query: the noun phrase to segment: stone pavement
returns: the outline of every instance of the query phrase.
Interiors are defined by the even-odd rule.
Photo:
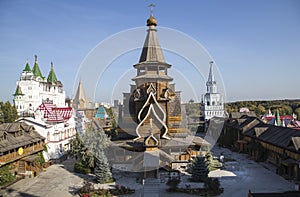
[[[235,161],[225,163],[225,169],[218,172],[211,172],[209,175],[213,177],[220,177],[220,181],[221,185],[224,189],[224,193],[219,196],[224,197],[231,197],[247,196],[249,189],[253,192],[279,192],[291,190],[295,190],[295,184],[292,182],[286,180],[280,176],[273,172],[273,170],[269,170],[265,168],[268,166],[272,169],[272,167],[265,163],[262,165],[253,161],[248,159],[246,154],[242,154],[236,153],[224,148],[215,147],[212,151],[214,156],[218,156],[222,153],[226,158],[231,158],[235,160]]]
[[[260,164],[248,159],[246,155],[235,153],[223,148],[215,148],[212,150],[214,156],[219,156],[221,151],[226,158],[231,158],[236,161],[225,162],[225,169],[210,172],[209,177],[218,177],[223,188],[224,188],[224,192],[220,197],[238,197],[247,196],[249,189],[253,192],[277,192],[290,190],[294,190],[295,184],[284,179],[273,172],[267,169],[268,164]],[[60,164],[52,165],[35,178],[24,179],[16,183],[4,190],[0,191],[0,196],[29,196],[33,197],[37,196],[46,197],[62,197],[73,196],[72,193],[77,189],[82,186],[84,179],[92,179],[92,176],[78,174],[72,172],[75,160],[69,159]],[[95,185],[96,187],[101,188],[114,187],[115,184],[126,186],[136,190],[134,194],[122,196],[124,197],[138,197],[143,196],[143,185],[137,179],[141,180],[143,173],[135,173],[119,172],[113,174],[116,179],[116,183],[100,185],[100,184]],[[159,188],[155,187],[155,192],[159,194],[160,197],[170,197],[193,196],[180,193],[170,193],[166,192],[167,187],[165,179],[161,179],[160,182]],[[191,183],[188,179],[191,175],[183,171],[182,170],[181,181],[179,187],[184,188],[186,183],[187,184],[191,185],[191,188],[203,187],[203,183]],[[161,177],[167,177],[165,173],[161,172]]]
[[[23,179],[12,185],[4,190],[0,191],[0,195],[5,196],[13,197],[14,196],[33,196],[31,197],[38,196],[49,197],[53,196],[57,197],[61,197],[74,196],[70,193],[77,187],[77,188],[81,186],[85,177],[72,173],[65,168],[72,168],[70,165],[74,162],[71,160],[65,161],[65,165],[59,164],[53,165],[47,168],[46,171],[33,178],[29,178]]]

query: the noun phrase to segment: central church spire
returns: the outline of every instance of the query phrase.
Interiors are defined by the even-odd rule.
[[[153,4],[151,4],[150,7],[151,8],[150,12],[150,16],[148,20],[147,21],[147,25],[149,28],[147,31],[147,36],[145,40],[142,52],[140,58],[139,62],[161,62],[165,63],[165,59],[160,45],[157,36],[156,31],[157,31],[155,27],[157,26],[157,21],[154,17],[152,11]]]

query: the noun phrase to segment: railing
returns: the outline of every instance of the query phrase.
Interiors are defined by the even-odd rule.
[[[39,143],[40,144],[34,145],[36,146],[31,146],[23,149],[23,151],[22,155],[19,155],[18,151],[16,148],[14,152],[10,153],[9,153],[5,155],[0,156],[0,166],[5,165],[7,163],[14,162],[12,161],[18,160],[22,158],[32,154],[43,150],[43,145]]]

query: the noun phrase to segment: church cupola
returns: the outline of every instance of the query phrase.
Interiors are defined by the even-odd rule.
[[[151,18],[147,19],[147,26],[157,26],[157,20],[154,18],[153,13],[153,7],[156,5],[152,4],[151,4],[149,5],[150,9],[150,17]]]
[[[36,54],[35,57],[35,61],[32,71],[36,78],[37,77],[43,78],[42,74],[38,65],[37,56]]]
[[[156,34],[157,30],[156,30],[155,26],[157,26],[157,21],[154,17],[152,11],[153,4],[151,4],[150,7],[150,17],[147,21],[147,26],[150,28],[146,31],[148,32],[145,40],[141,56],[139,62],[159,62],[166,63],[163,53]]]
[[[53,83],[53,82],[57,82],[58,81],[56,75],[54,71],[53,64],[53,62],[51,62],[51,68],[48,76],[47,81]]]

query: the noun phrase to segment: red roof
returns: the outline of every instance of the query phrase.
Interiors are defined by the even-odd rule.
[[[293,120],[294,119],[293,116],[287,115],[285,116],[280,116],[280,119],[283,120],[289,119],[287,120]],[[276,117],[274,116],[267,116],[264,118],[268,121],[272,120],[272,119]]]
[[[71,118],[72,114],[73,111],[71,107],[57,107],[53,104],[49,103],[42,103],[36,110],[36,111],[38,110],[44,112],[44,118],[47,118],[47,121],[52,122],[62,122]]]

